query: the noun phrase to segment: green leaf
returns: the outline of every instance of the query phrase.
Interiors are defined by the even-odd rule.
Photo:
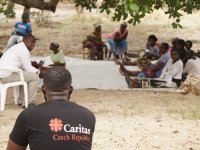
[[[180,24],[178,24],[179,29],[180,28],[182,28],[184,27]]]
[[[130,4],[129,8],[131,12],[132,11],[138,11],[139,10],[139,6],[136,4]]]
[[[106,13],[109,14],[112,12],[108,9],[106,9]]]
[[[176,23],[174,21],[172,24],[173,28],[177,28],[178,27]]]
[[[132,19],[134,18],[132,18],[127,21],[129,22],[127,23],[132,24],[134,20]]]
[[[151,7],[146,5],[145,6],[145,12],[150,12],[151,11]]]
[[[176,22],[180,22],[180,18],[178,18],[177,17]]]

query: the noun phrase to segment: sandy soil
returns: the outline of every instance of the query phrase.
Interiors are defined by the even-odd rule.
[[[93,144],[93,150],[131,150],[135,149],[142,150],[160,149],[165,150],[200,150],[200,110],[200,102],[199,97],[192,95],[183,95],[164,92],[123,91],[111,91],[89,90],[77,90],[73,92],[71,100],[90,109],[95,113],[97,122],[96,123],[96,127]],[[8,96],[8,99],[5,111],[0,113],[1,122],[0,123],[0,150],[4,150],[6,146],[8,137],[11,131],[17,116],[22,110],[20,107],[13,105],[12,96]],[[36,104],[43,103],[42,92],[39,92],[36,98]]]
[[[153,149],[172,150],[200,150],[200,97],[191,94],[183,95],[177,93],[146,91],[113,91],[91,90],[75,90],[72,95],[72,101],[87,107],[95,113],[97,121],[93,144],[93,150],[149,150]],[[50,22],[40,27],[33,21],[33,32],[39,39],[32,55],[47,55],[50,40],[59,41],[62,50],[68,55],[77,57],[81,57],[81,42],[83,38],[87,33],[92,31],[92,24],[98,22],[102,24],[103,28],[103,39],[105,40],[108,33],[114,28],[118,26],[118,23],[111,23],[110,17],[93,12],[93,15],[86,13],[88,15],[77,15],[72,6],[67,6],[68,12],[63,4],[52,17]],[[133,51],[144,48],[144,44],[148,35],[154,32],[158,37],[160,42],[166,41],[169,42],[171,38],[175,36],[193,40],[195,50],[200,46],[199,11],[192,16],[185,15],[182,21],[185,28],[175,30],[171,28],[169,19],[165,16],[161,10],[151,15],[144,18],[142,24],[135,27],[129,26],[130,33],[128,38],[129,46],[129,50]],[[14,105],[12,94],[8,94],[6,107],[4,112],[0,112],[0,150],[5,150],[9,134],[11,131],[17,116],[23,110],[19,107]],[[13,29],[12,26],[17,20],[2,20],[0,23],[0,48],[4,47],[10,34]],[[39,91],[35,100],[36,104],[43,103],[43,96],[41,91]],[[17,9],[19,15],[21,10]]]

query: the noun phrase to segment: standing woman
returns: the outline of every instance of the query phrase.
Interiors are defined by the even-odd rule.
[[[115,30],[111,33],[108,36],[108,40],[107,40],[110,45],[111,49],[109,53],[109,59],[111,56],[112,52],[116,53],[115,54],[116,59],[119,59],[119,55],[120,55],[124,54],[126,57],[127,51],[127,42],[126,40],[128,35],[127,24],[128,23],[124,22],[120,25],[120,28]]]
[[[50,55],[51,61],[52,59],[53,64],[50,65],[52,66],[65,66],[65,62],[64,55],[63,51],[60,51],[59,48],[59,44],[54,42],[51,42],[50,45],[50,50],[52,51]]]

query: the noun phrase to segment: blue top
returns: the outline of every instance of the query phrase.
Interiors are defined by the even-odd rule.
[[[169,60],[170,59],[170,54],[168,52],[166,53],[159,58],[157,62],[158,64],[159,62],[164,64],[163,67],[156,71],[155,74],[156,78],[159,78],[161,74],[163,69]]]
[[[31,31],[32,29],[31,25],[28,23],[19,22],[15,24],[16,32],[18,32],[24,36],[25,35]]]
[[[158,58],[159,56],[159,48],[156,46],[151,47],[149,49],[149,53],[154,56]]]

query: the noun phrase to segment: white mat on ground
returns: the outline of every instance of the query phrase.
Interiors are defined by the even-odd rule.
[[[94,61],[76,58],[69,57],[65,57],[67,69],[71,72],[72,76],[72,84],[75,90],[76,89],[88,89],[95,88],[93,89],[112,90],[130,90],[127,86],[127,84],[124,77],[120,75],[119,70],[119,65],[117,65],[112,61]],[[36,61],[38,62],[41,60],[45,60],[45,62],[44,66],[46,66],[52,63],[50,59],[50,57],[32,57],[31,59]]]

